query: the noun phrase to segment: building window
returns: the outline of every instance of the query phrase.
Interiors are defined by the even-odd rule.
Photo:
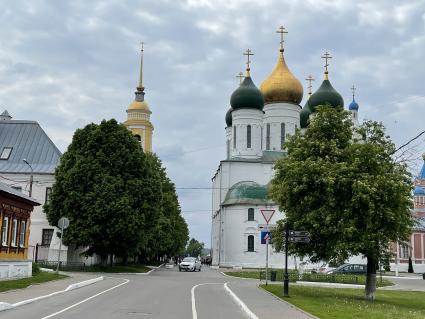
[[[20,247],[24,247],[25,245],[25,239],[26,227],[26,223],[25,221],[21,221],[20,234],[19,243]]]
[[[251,148],[251,125],[247,125],[247,148]]]
[[[236,126],[234,126],[233,129],[233,148],[236,149]]]
[[[9,220],[9,218],[8,217],[4,217],[2,227],[2,244],[3,246],[7,246],[8,244]]]
[[[266,128],[266,150],[270,150],[270,125],[271,124],[267,123]]]
[[[135,141],[141,142],[141,136],[137,134],[135,136],[134,134],[134,138],[137,140]]]
[[[51,242],[53,235],[54,230],[52,229],[43,229],[42,232],[42,241],[41,245],[44,246],[49,246]]]
[[[254,208],[249,208],[248,211],[248,221],[254,221]]]
[[[254,237],[253,235],[249,235],[248,238],[248,252],[254,252]]]
[[[1,153],[0,158],[2,160],[8,160],[10,156],[12,149],[12,147],[4,147]]]
[[[12,233],[11,246],[16,246],[17,236],[17,221],[18,220],[14,219],[12,221]]]
[[[231,158],[230,157],[230,140],[227,140],[226,147],[227,159]]]
[[[403,259],[408,259],[409,257],[409,246],[405,243],[401,243],[400,246],[400,258]]]
[[[50,200],[51,193],[52,191],[52,187],[46,187],[45,199],[45,203],[49,202]]]
[[[284,146],[283,146],[285,142],[285,123],[281,123],[281,148],[283,151]]]

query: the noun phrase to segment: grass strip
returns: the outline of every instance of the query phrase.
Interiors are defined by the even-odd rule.
[[[376,295],[376,300],[372,302],[364,300],[364,289],[335,288],[307,287],[294,285],[290,285],[289,292],[290,297],[283,297],[283,285],[261,285],[262,288],[272,293],[282,299],[322,319],[387,319],[398,318],[421,319],[425,318],[425,292],[395,291],[381,290],[377,290]]]
[[[16,289],[22,289],[34,284],[38,284],[50,281],[62,279],[67,278],[68,276],[60,274],[44,272],[40,272],[40,273],[28,278],[15,279],[11,280],[0,281],[0,292]]]

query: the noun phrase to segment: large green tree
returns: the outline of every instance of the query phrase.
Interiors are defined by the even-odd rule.
[[[189,242],[187,247],[186,250],[186,255],[193,257],[197,257],[201,255],[204,248],[204,243],[198,241],[194,238],[192,238]]]
[[[68,245],[74,245],[78,247],[88,247],[88,254],[96,253],[100,255],[104,264],[109,254],[120,256],[125,262],[127,257],[137,255],[143,247],[147,245],[152,235],[151,229],[155,226],[160,215],[161,189],[159,175],[147,158],[139,144],[125,127],[114,120],[103,121],[99,124],[90,124],[74,133],[72,142],[62,157],[60,163],[55,172],[55,179],[50,200],[44,207],[50,224],[55,225],[61,216],[67,216],[71,222],[64,235],[64,243]]]
[[[387,254],[389,242],[407,238],[412,225],[411,208],[411,178],[405,166],[394,161],[391,156],[394,150],[394,145],[385,133],[382,124],[366,121],[358,129],[354,128],[348,112],[322,105],[318,110],[304,134],[299,132],[289,139],[285,146],[289,155],[275,163],[276,174],[272,182],[271,196],[279,205],[281,211],[285,212],[285,218],[279,225],[274,236],[276,245],[280,247],[279,236],[285,228],[310,231],[311,237],[310,244],[294,244],[289,247],[291,252],[314,261],[338,261],[345,260],[351,255],[362,255],[367,258],[367,281],[365,289],[366,299],[373,300],[375,296],[376,284],[376,269],[379,261]]]

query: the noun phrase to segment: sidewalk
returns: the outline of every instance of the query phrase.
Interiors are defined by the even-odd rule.
[[[299,310],[290,304],[268,293],[257,286],[258,281],[240,280],[242,281],[233,281],[229,282],[228,286],[246,305],[259,319],[281,319],[285,318],[290,319],[308,319],[317,318],[317,317],[310,315]]]
[[[39,284],[32,285],[26,288],[21,289],[11,290],[0,293],[0,302],[12,304],[26,300],[42,296],[47,295],[60,291],[65,290],[69,285],[73,284],[87,280],[96,278],[101,276],[100,274],[96,274],[92,273],[89,274],[85,273],[68,273],[67,271],[66,275],[71,276],[68,278],[47,282]]]

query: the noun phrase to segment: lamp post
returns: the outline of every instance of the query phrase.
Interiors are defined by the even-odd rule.
[[[31,171],[30,180],[29,197],[32,197],[32,193],[33,177],[33,169],[32,167],[27,160],[27,159],[24,158],[22,161],[30,167]]]

